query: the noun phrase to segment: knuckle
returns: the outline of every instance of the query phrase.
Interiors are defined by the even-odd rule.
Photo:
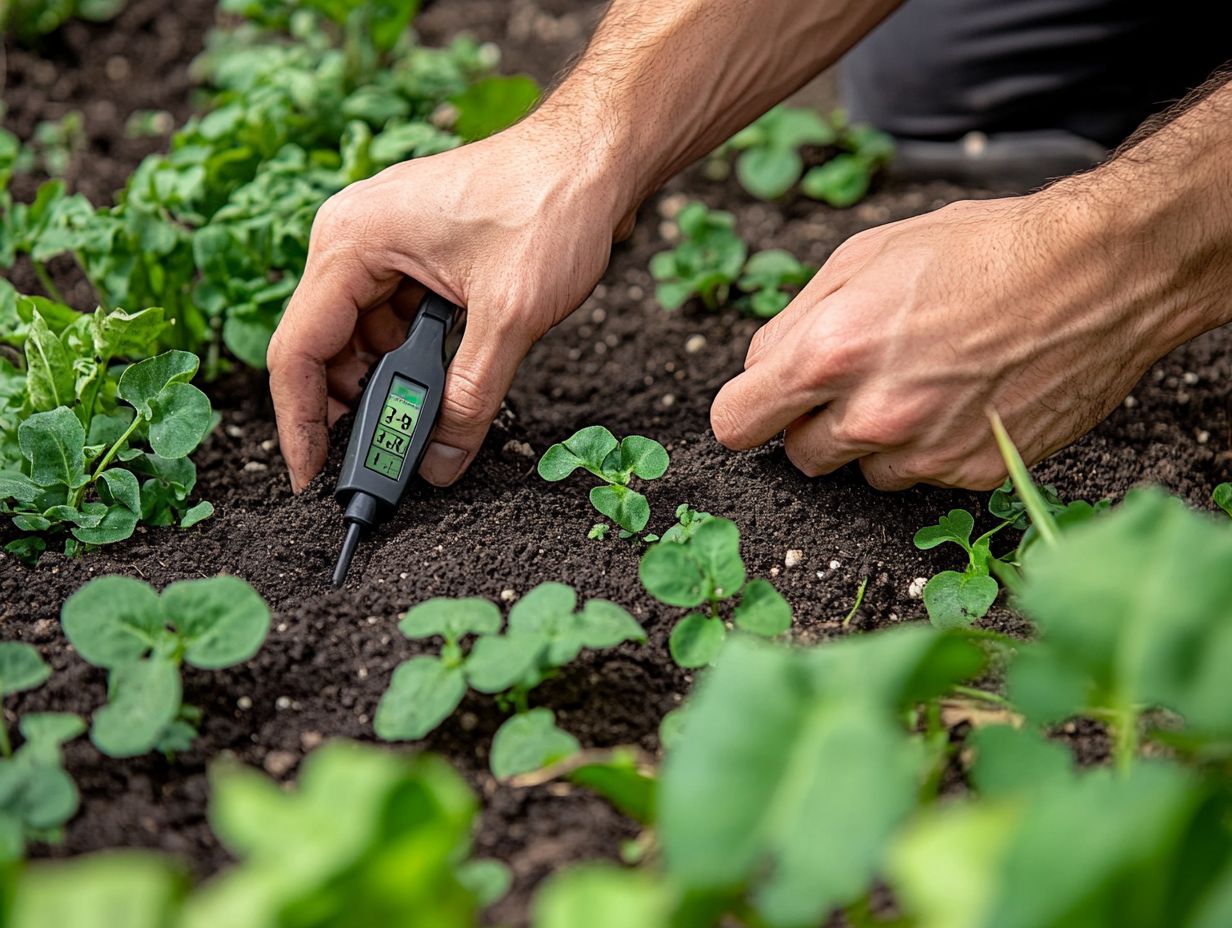
[[[919,481],[904,469],[900,463],[891,463],[874,454],[861,459],[860,466],[866,481],[874,489],[887,492],[893,492],[909,489]]]
[[[443,402],[445,413],[461,423],[487,425],[495,415],[499,406],[499,398],[485,386],[480,376],[470,369],[461,367],[451,367]]]
[[[732,450],[738,450],[743,447],[745,431],[741,423],[744,417],[739,402],[720,396],[711,407],[710,419],[712,432],[719,443]]]
[[[817,460],[806,441],[799,435],[789,430],[785,437],[784,444],[785,454],[793,466],[807,477],[815,478],[824,474],[825,470]]]

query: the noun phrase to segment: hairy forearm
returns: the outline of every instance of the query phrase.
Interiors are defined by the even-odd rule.
[[[596,173],[613,191],[617,222],[669,177],[701,156],[830,65],[902,0],[668,0],[662,3],[614,0],[582,58],[532,118],[559,131],[567,146],[572,142],[579,166]]]

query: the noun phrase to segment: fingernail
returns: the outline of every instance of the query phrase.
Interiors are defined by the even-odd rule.
[[[421,463],[420,472],[424,479],[433,485],[441,487],[450,485],[458,478],[467,457],[466,450],[434,442],[429,446]]]

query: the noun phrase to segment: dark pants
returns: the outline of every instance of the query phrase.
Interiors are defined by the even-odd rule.
[[[988,133],[1063,129],[1111,148],[1120,143],[1147,117],[1184,96],[1232,58],[1232,2],[1221,0],[909,0],[842,60],[843,98],[852,115],[906,139],[951,140],[976,130]]]

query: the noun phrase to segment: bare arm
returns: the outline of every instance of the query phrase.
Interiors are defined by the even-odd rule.
[[[358,382],[376,356],[400,343],[418,287],[428,287],[468,307],[467,333],[450,369],[439,423],[420,472],[438,486],[451,483],[470,465],[523,357],[536,339],[585,300],[607,265],[613,234],[628,226],[640,201],[679,168],[704,153],[828,65],[897,4],[891,0],[679,0],[657,3],[615,0],[583,58],[539,110],[507,132],[457,150],[396,166],[331,198],[315,219],[306,270],[270,347],[268,358],[282,449],[297,490],[321,470],[327,454],[328,426],[359,396]]]

